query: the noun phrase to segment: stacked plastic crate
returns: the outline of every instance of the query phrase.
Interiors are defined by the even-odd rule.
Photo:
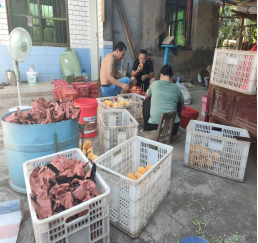
[[[239,181],[244,181],[245,170],[250,146],[250,142],[241,140],[237,140],[239,137],[250,138],[248,131],[244,129],[211,123],[207,123],[199,121],[191,121],[187,127],[187,131],[185,151],[184,165],[190,167],[227,178]],[[257,52],[251,51],[243,51],[216,49],[214,56],[211,78],[210,83],[213,85],[222,87],[228,89],[228,92],[235,91],[248,95],[257,95]]]

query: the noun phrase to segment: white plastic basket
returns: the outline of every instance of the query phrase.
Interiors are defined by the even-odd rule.
[[[109,223],[109,210],[108,197],[110,190],[108,186],[98,172],[96,174],[96,185],[100,195],[78,205],[43,220],[38,219],[34,208],[31,204],[30,196],[31,190],[29,177],[35,167],[42,166],[51,162],[58,155],[62,155],[70,159],[75,158],[82,161],[83,163],[87,163],[88,161],[82,151],[76,148],[31,160],[23,164],[24,176],[26,185],[28,201],[31,215],[36,243],[55,243],[53,242],[68,243],[72,242],[81,243],[87,242],[92,243],[100,242],[105,243],[110,243],[109,234],[110,230]],[[65,222],[68,218],[88,209],[87,214],[68,223]],[[85,168],[87,172],[92,167],[90,162]]]
[[[238,128],[193,120],[191,120],[187,127],[187,131],[185,148],[184,165],[193,168],[227,178],[243,182],[249,150],[250,143],[234,139],[234,136],[250,137],[247,130]]]
[[[134,93],[130,93],[126,94],[120,94],[117,96],[123,98],[132,105],[132,108],[131,113],[136,120],[137,120],[139,124],[143,124],[143,117],[142,110],[143,102],[145,99],[145,97],[141,95]]]
[[[99,139],[102,150],[103,153],[113,148],[119,144],[134,136],[138,136],[138,123],[130,113],[125,109],[110,109],[106,110],[98,110],[98,129]]]
[[[163,201],[168,193],[170,186],[171,169],[172,163],[172,153],[173,147],[140,137],[136,136],[128,140],[107,152],[94,161],[97,163],[100,173],[111,189],[109,198],[110,208],[110,222],[117,227],[132,237],[137,237],[141,232]],[[152,168],[145,173],[139,180],[132,180],[127,177],[128,173],[136,172],[139,166],[145,166],[148,165],[152,165]]]
[[[96,99],[98,103],[98,110],[111,109],[125,109],[129,111],[131,114],[132,112],[132,106],[131,104],[129,105],[120,106],[116,107],[110,107],[104,104],[104,101],[107,100],[112,101],[113,104],[116,100],[119,104],[122,100],[126,101],[126,100],[120,97],[112,96],[111,97],[97,98]]]
[[[257,52],[251,51],[225,50],[227,49],[216,49],[215,52],[213,61],[211,78],[210,80],[211,84],[217,85],[225,88],[247,94],[257,94]]]

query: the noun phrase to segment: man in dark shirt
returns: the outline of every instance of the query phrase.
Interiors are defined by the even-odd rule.
[[[153,63],[149,60],[147,60],[147,54],[146,50],[141,50],[139,56],[139,58],[135,60],[132,71],[132,75],[137,81],[137,86],[141,87],[144,93],[148,88],[149,84],[153,82],[155,80],[154,75],[154,70],[152,64]]]

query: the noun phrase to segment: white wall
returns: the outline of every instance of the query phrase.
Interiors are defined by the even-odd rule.
[[[0,3],[2,7],[0,9],[0,45],[8,45],[8,37],[9,39],[8,26],[7,20],[6,9],[5,0],[0,0]]]
[[[70,44],[71,48],[90,48],[90,24],[89,11],[90,13],[89,4],[89,0],[77,0],[79,1],[72,0],[68,0],[69,23],[70,39]]]
[[[99,48],[103,48],[103,29],[102,14],[102,10],[101,5],[102,1],[101,0],[97,0],[97,9],[98,25],[98,32],[99,44]]]
[[[90,30],[91,56],[91,71],[92,77],[91,75],[92,80],[97,80],[99,75],[99,54],[98,28],[97,9],[97,7],[96,0],[89,0],[90,12]]]

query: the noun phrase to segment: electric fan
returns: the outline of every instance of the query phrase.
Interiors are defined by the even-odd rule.
[[[9,112],[17,111],[17,108],[20,108],[22,110],[32,108],[29,106],[22,106],[21,100],[20,87],[20,73],[19,69],[18,62],[22,62],[26,60],[29,56],[31,52],[32,45],[32,41],[30,35],[25,29],[19,27],[17,28],[16,28],[10,33],[9,38],[9,42],[8,49],[9,53],[12,58],[14,63],[14,67],[17,80],[17,87],[18,93],[19,105],[20,106],[9,109]]]

